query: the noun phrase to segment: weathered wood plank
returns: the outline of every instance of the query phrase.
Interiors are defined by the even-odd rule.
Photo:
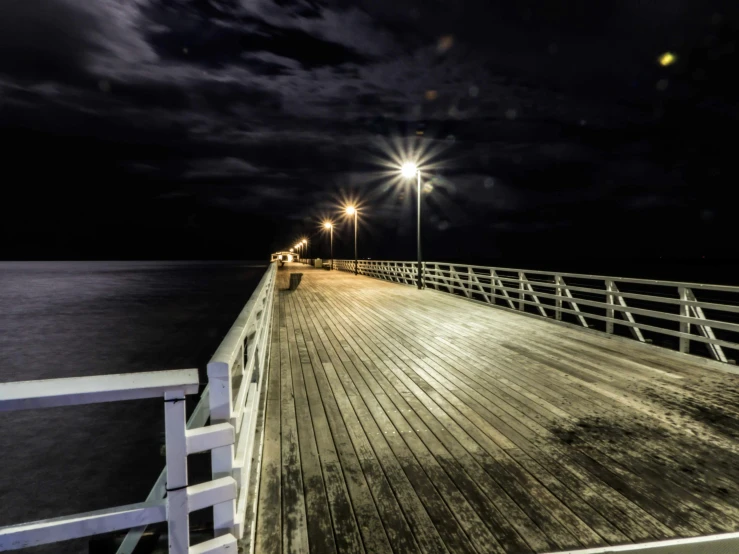
[[[528,548],[525,541],[505,518],[490,499],[497,498],[503,502],[502,510],[512,516],[516,523],[521,524],[521,515],[525,521],[521,526],[522,531],[537,548],[544,549],[551,545],[531,522],[527,520],[516,504],[509,499],[506,494],[461,447],[452,434],[441,425],[432,412],[426,409],[416,398],[392,373],[381,368],[393,362],[381,360],[374,349],[365,349],[372,363],[366,367],[381,388],[375,395],[392,421],[396,421],[403,416],[408,423],[401,422],[397,424],[423,431],[423,441],[432,447],[435,457],[467,497],[507,551],[525,552]],[[332,315],[322,310],[320,305],[315,305],[311,308],[325,316],[328,321]],[[459,459],[464,461],[456,468]],[[460,473],[462,467],[467,473]]]
[[[292,372],[289,348],[289,338],[285,310],[285,292],[280,297],[279,307],[280,313],[280,381],[281,387],[280,408],[281,412],[282,496],[282,528],[283,532],[282,543],[284,554],[304,554],[309,551],[309,542],[303,478],[292,379]]]
[[[507,458],[503,456],[497,461],[498,467],[496,473],[501,473],[501,469],[506,468],[504,473],[513,478],[508,483],[508,487],[514,490],[518,489],[523,494],[523,488],[529,488],[528,498],[536,498],[537,504],[529,502],[527,507],[536,517],[540,526],[545,526],[557,546],[563,548],[573,547],[579,544],[574,534],[567,532],[559,520],[563,520],[573,525],[579,530],[579,534],[586,536],[591,532],[590,539],[584,539],[584,544],[592,544],[599,539],[598,535],[593,533],[562,505],[537,482],[518,470]],[[448,382],[446,377],[434,371],[429,364],[434,364],[427,356],[423,361],[410,364],[412,370],[443,395],[448,392],[462,399],[463,393]],[[523,429],[516,420],[511,419],[502,411],[497,411],[496,415],[502,418],[496,421],[497,427],[510,427],[509,423],[517,427],[517,431]],[[384,334],[384,343],[391,345],[395,343],[393,335]],[[514,441],[518,438],[513,431],[509,431],[510,438]],[[352,326],[361,327],[364,323],[353,321]],[[464,383],[458,380],[455,384],[464,387]],[[464,403],[469,406],[475,402],[468,401]],[[442,381],[447,381],[446,389]],[[473,412],[467,411],[476,415],[479,411]],[[389,323],[384,321],[384,326]],[[528,433],[528,428],[523,430]],[[556,511],[560,512],[557,517]]]
[[[282,461],[281,457],[280,404],[281,389],[280,378],[281,351],[280,338],[280,329],[281,315],[279,310],[274,310],[269,367],[269,374],[266,378],[268,390],[265,410],[264,437],[258,500],[254,550],[256,554],[280,554],[282,550],[282,507],[281,474]]]
[[[391,469],[387,474],[373,450],[350,403],[347,393],[335,377],[334,365],[340,366],[342,362],[321,328],[312,319],[309,328],[314,341],[323,371],[315,370],[315,376],[322,397],[333,436],[340,448],[342,466],[348,485],[352,491],[353,506],[361,529],[366,549],[371,552],[383,552],[389,550],[388,539],[396,551],[419,552],[419,543],[426,552],[446,552],[444,546],[430,521],[423,511],[422,505],[408,485],[404,483],[398,472]],[[409,512],[407,520],[397,499],[402,499]],[[381,521],[376,519],[378,513]]]
[[[661,492],[662,498],[662,504],[667,508],[678,501],[686,505],[687,509],[691,510],[695,508],[695,502],[698,502],[703,512],[713,515],[707,520],[695,519],[693,523],[699,528],[707,532],[717,530],[716,526],[713,522],[715,515],[720,515],[724,517],[735,518],[737,514],[732,510],[727,510],[720,504],[711,504],[710,499],[705,498],[701,499],[696,499],[692,493],[683,491],[683,481],[678,479],[673,482],[671,487],[666,491]],[[516,404],[517,400],[507,397],[507,403]],[[692,512],[688,512],[685,516],[694,520],[695,517]],[[642,458],[640,467],[643,468],[643,464],[648,463],[648,461]],[[557,409],[554,414],[561,416],[563,412]],[[530,405],[529,407],[536,410],[536,405]],[[532,418],[537,419],[536,413]],[[613,459],[613,455],[609,456]]]
[[[437,528],[441,524],[446,525],[449,518],[456,518],[461,527],[478,550],[488,552],[502,552],[499,544],[447,474],[428,450],[418,435],[426,429],[415,430],[403,417],[399,416],[394,406],[387,413],[383,410],[380,399],[387,400],[381,389],[371,390],[366,380],[369,374],[368,369],[372,362],[353,348],[353,341],[347,337],[348,353],[354,364],[347,366],[349,377],[363,399],[369,412],[381,428],[385,429],[387,440],[404,470],[415,486],[429,495],[425,500],[428,511],[429,502],[436,502],[436,496],[427,485],[427,481],[432,483],[439,496],[447,505],[449,512],[440,504],[436,506]],[[429,514],[434,517],[435,511]],[[428,479],[423,476],[424,472]]]
[[[295,322],[303,331],[297,338],[302,360],[302,351],[310,362],[302,364],[304,383],[310,409],[310,416],[315,432],[319,455],[324,477],[328,502],[331,512],[337,549],[339,552],[354,553],[365,552],[358,525],[355,516],[341,464],[317,384],[313,365],[321,367],[307,324],[299,308],[293,304],[292,316]],[[373,544],[373,551],[378,551],[379,544]],[[385,538],[383,531],[378,539]],[[383,546],[387,543],[385,539]]]
[[[294,315],[293,294],[285,294],[286,327],[290,360],[290,369],[292,380],[292,391],[294,402],[301,463],[303,488],[307,521],[307,532],[310,539],[310,552],[317,554],[336,552],[333,527],[314,430],[314,422],[309,405],[303,374],[303,364],[311,365],[304,346],[298,343],[302,338],[301,328],[296,329],[293,320]]]

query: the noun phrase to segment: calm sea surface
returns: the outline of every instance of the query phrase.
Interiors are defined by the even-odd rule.
[[[198,367],[202,370],[247,300],[267,267],[262,262],[0,262],[0,382]],[[164,465],[160,452],[163,428],[162,403],[154,399],[109,404],[7,413],[0,412],[0,526],[143,501]],[[42,548],[46,552],[87,552],[84,540]]]

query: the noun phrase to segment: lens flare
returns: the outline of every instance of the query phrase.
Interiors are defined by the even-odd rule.
[[[412,162],[407,162],[402,165],[401,170],[402,175],[406,178],[410,178],[415,177],[418,170],[417,166]]]

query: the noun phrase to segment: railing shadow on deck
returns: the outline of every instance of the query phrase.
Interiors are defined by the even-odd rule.
[[[423,282],[426,287],[490,305],[509,309],[601,332],[607,335],[629,337],[637,341],[709,358],[732,365],[739,352],[739,287],[643,279],[433,262],[423,262],[422,266]],[[358,274],[402,284],[416,285],[417,262],[359,260],[357,270]],[[335,260],[337,270],[355,272],[355,260]]]
[[[0,552],[125,530],[130,530],[117,550],[118,554],[132,554],[148,525],[167,522],[169,552],[175,554],[210,554],[236,551],[237,540],[242,538],[250,522],[246,521],[251,486],[252,462],[261,458],[254,454],[257,417],[270,343],[269,339],[277,264],[271,263],[257,287],[207,366],[208,382],[192,415],[185,421],[185,395],[197,394],[199,387],[198,370],[194,369],[5,383],[0,383],[0,411],[35,409],[159,397],[163,397],[165,413],[166,466],[145,501],[141,503],[22,524],[0,527]],[[197,545],[190,546],[189,513],[209,507],[213,509],[213,538]],[[211,455],[212,479],[204,483],[188,486],[187,455],[209,451]]]

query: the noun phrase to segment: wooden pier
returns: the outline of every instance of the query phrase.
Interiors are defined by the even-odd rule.
[[[254,545],[256,553],[411,552],[541,553],[739,531],[739,376],[705,367],[698,358],[567,327],[536,318],[476,304],[460,297],[336,271],[324,271],[289,263],[277,273],[263,431],[264,437]],[[297,291],[286,290],[291,271],[305,273]]]

